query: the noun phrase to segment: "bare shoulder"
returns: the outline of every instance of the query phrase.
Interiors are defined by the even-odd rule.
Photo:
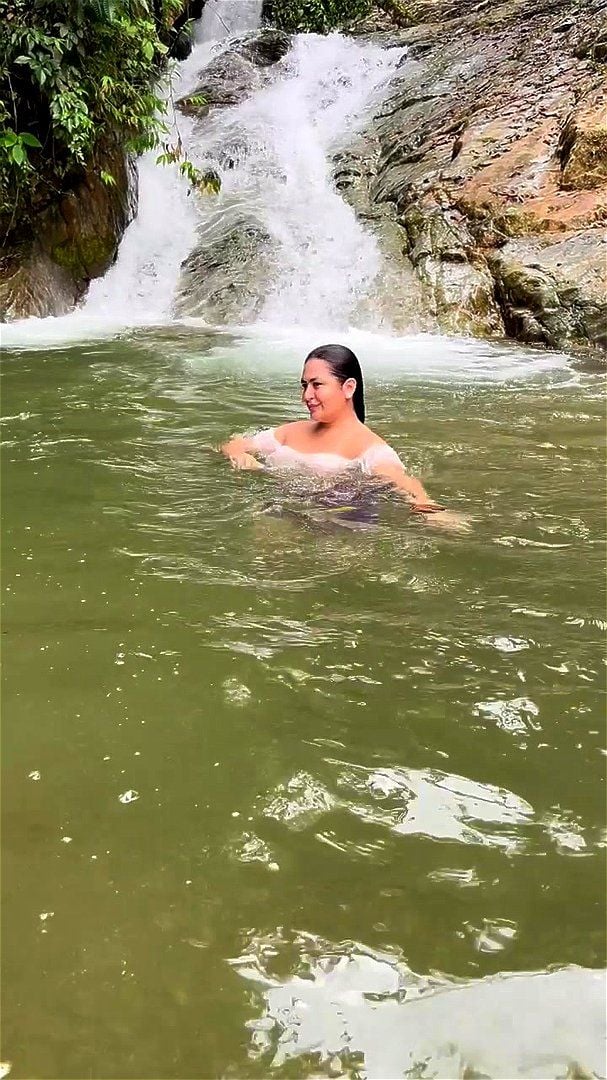
[[[279,443],[284,445],[288,444],[291,436],[299,432],[310,428],[311,424],[310,420],[300,420],[286,423],[274,429],[275,437]]]
[[[371,429],[364,425],[365,429],[364,446],[364,451],[381,447],[391,449],[388,443],[380,436]]]

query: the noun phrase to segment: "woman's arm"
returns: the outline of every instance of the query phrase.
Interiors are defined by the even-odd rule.
[[[385,462],[377,465],[372,470],[373,474],[390,482],[392,486],[403,493],[411,505],[412,510],[428,513],[442,511],[442,507],[431,500],[420,481],[408,475],[400,464]]]
[[[412,513],[423,514],[431,524],[459,531],[468,531],[470,527],[469,519],[459,513],[447,510],[429,498],[421,482],[407,474],[401,464],[386,463],[375,466],[372,471],[374,475],[389,481],[395,489],[403,493],[409,503]]]
[[[228,458],[234,468],[248,470],[258,470],[264,467],[253,455],[256,449],[254,441],[250,437],[242,436],[235,436],[220,447],[221,452]]]

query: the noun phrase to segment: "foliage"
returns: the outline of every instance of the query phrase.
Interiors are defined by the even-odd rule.
[[[0,0],[0,219],[24,220],[36,206],[44,203],[69,186],[71,178],[94,160],[96,151],[106,139],[119,137],[127,151],[138,153],[158,145],[169,136],[164,122],[165,104],[153,87],[167,58],[170,27],[186,5],[186,0]],[[198,179],[194,166],[188,161],[183,171],[197,184]],[[110,186],[114,179],[107,171],[100,176]]]
[[[412,20],[405,0],[263,0],[264,21],[288,32],[306,32],[325,33],[366,15],[378,8],[384,11],[399,25],[409,25]]]
[[[306,32],[325,33],[346,23],[369,13],[373,6],[372,0],[267,0],[264,4],[264,19],[287,32]]]
[[[416,20],[412,12],[403,0],[376,0],[376,6],[385,11],[395,22],[399,26],[408,26],[413,24]]]

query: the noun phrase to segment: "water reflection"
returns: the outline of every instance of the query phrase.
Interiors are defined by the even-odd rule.
[[[304,1070],[321,1069],[321,1075],[376,1078],[419,1077],[467,1078],[476,1077],[543,1078],[604,1076],[604,1007],[606,987],[604,973],[572,966],[554,971],[502,975],[467,981],[414,973],[399,954],[373,950],[353,941],[333,945],[308,933],[288,935],[278,931],[273,935],[251,934],[241,955],[228,961],[243,978],[254,984],[257,1015],[246,1023],[250,1033],[249,1054],[277,1075],[293,1075],[284,1067],[296,1057]],[[482,930],[479,947],[489,949],[499,936],[508,939],[512,928],[502,923]],[[288,962],[289,975],[275,974]]]
[[[323,762],[328,769],[323,780],[303,769],[257,797],[251,821],[263,832],[263,819],[271,819],[292,830],[314,829],[315,839],[349,855],[364,855],[378,862],[385,840],[381,831],[386,829],[395,836],[427,838],[436,841],[493,848],[506,856],[543,854],[553,846],[560,855],[582,855],[598,849],[603,841],[601,831],[594,828],[586,838],[579,818],[558,806],[539,816],[529,802],[509,790],[432,768],[417,769],[398,766],[371,768],[327,757]],[[479,883],[475,870],[443,869],[428,873],[429,881],[454,881],[458,885]],[[366,831],[353,831],[344,822],[343,811],[362,823]],[[235,842],[231,853],[238,859],[244,849],[242,838]],[[268,858],[276,858],[268,846]],[[261,846],[266,843],[255,837]]]

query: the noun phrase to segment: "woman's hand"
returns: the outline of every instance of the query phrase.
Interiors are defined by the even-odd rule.
[[[252,440],[246,437],[237,436],[220,446],[221,451],[229,460],[233,468],[241,470],[259,470],[264,467],[253,455],[250,451],[254,449]]]
[[[471,529],[471,517],[454,511],[446,510],[441,511],[418,513],[419,518],[424,518],[427,523],[435,527],[444,528],[456,532],[469,532]],[[411,512],[415,513],[414,505]]]
[[[263,469],[263,465],[251,454],[246,452],[241,452],[228,455],[233,468],[240,470],[259,470]]]

